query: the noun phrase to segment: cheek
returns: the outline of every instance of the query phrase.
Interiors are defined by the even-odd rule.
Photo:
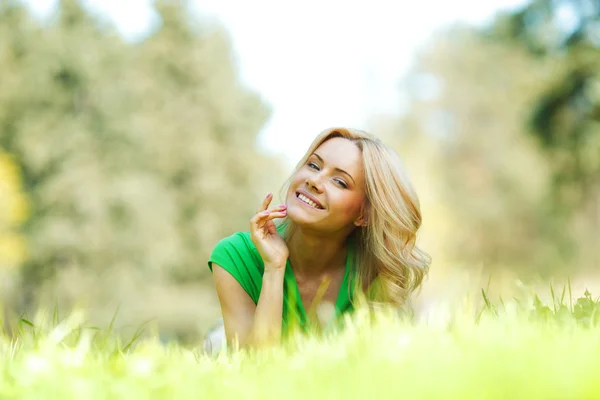
[[[301,171],[300,171],[293,176],[289,182],[290,182],[289,189],[290,192],[295,192],[295,191],[302,183],[306,181],[306,174]]]
[[[341,196],[336,200],[336,204],[337,208],[344,219],[353,219],[357,218],[359,214],[364,200],[363,196],[355,194],[350,195]]]
[[[298,171],[292,178],[290,182],[291,183],[290,188],[296,187],[300,184],[306,181],[307,177],[307,172],[302,169],[303,170]]]

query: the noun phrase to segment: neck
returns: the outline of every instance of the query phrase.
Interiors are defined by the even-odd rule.
[[[297,226],[296,229],[288,240],[288,245],[290,262],[295,273],[300,276],[308,278],[317,277],[341,268],[345,267],[347,252],[347,238],[344,236],[338,237],[324,236],[308,232]]]

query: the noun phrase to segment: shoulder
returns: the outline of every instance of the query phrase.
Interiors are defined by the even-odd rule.
[[[223,247],[232,246],[236,247],[253,245],[250,236],[250,232],[235,232],[229,236],[222,238],[215,246],[215,248],[219,248]]]
[[[223,266],[220,261],[227,263],[237,260],[237,261],[244,260],[244,262],[252,262],[256,264],[258,268],[262,270],[264,266],[261,256],[253,242],[249,231],[238,231],[224,238],[217,242],[213,249],[208,263],[211,270],[213,262]],[[283,235],[286,227],[282,224],[277,227],[278,234]]]
[[[256,304],[260,291],[264,269],[264,264],[258,251],[252,241],[249,232],[237,232],[220,240],[214,247],[208,261],[208,266],[211,271],[213,270],[213,264],[217,264],[235,278],[242,287],[251,297]]]
[[[216,263],[220,265],[241,260],[248,261],[248,259],[253,258],[258,255],[260,257],[256,248],[250,237],[250,232],[236,232],[229,236],[222,238],[213,248],[209,261],[209,267],[212,271],[212,262]]]

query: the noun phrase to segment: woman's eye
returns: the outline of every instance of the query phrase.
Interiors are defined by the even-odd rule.
[[[346,183],[343,180],[339,179],[334,180],[341,186],[344,188],[347,188],[348,187]]]
[[[309,168],[315,169],[318,170],[318,166],[315,163],[311,162],[309,163],[308,164]]]

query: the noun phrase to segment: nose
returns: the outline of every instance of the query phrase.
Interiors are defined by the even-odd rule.
[[[319,174],[314,174],[306,178],[305,182],[310,189],[312,189],[318,193],[322,193],[323,189],[322,180]]]

